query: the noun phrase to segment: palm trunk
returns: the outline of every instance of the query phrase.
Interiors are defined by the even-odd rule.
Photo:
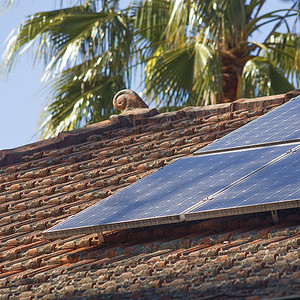
[[[231,102],[241,97],[240,93],[241,89],[241,78],[244,65],[248,61],[250,57],[243,55],[240,53],[236,54],[232,54],[233,50],[231,53],[222,51],[221,53],[222,61],[222,81],[223,95],[217,101],[217,103],[226,103]]]
[[[223,65],[222,70],[222,79],[223,97],[218,100],[221,100],[217,103],[226,103],[234,101],[237,97],[238,81],[238,77],[237,70],[235,65]]]

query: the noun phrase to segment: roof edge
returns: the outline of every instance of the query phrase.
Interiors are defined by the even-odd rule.
[[[198,118],[211,115],[223,114],[244,109],[248,109],[263,108],[275,104],[280,105],[299,95],[300,95],[300,88],[284,94],[257,98],[243,98],[230,103],[225,103],[200,107],[187,107],[175,112],[159,114],[156,108],[145,108],[137,109],[118,115],[113,115],[107,120],[89,125],[85,127],[69,131],[60,132],[57,137],[51,138],[15,148],[3,150],[0,151],[0,167],[20,162],[21,158],[26,155],[31,155],[35,152],[46,150],[57,149],[86,142],[88,136],[97,134],[98,135],[107,131],[124,127],[133,127],[144,124],[149,124],[154,121],[159,122],[170,121],[182,118],[191,118],[196,117]]]

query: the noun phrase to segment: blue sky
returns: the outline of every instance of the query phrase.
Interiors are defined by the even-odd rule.
[[[21,146],[37,140],[35,136],[38,127],[39,117],[42,110],[42,104],[45,97],[42,92],[38,95],[40,87],[40,77],[42,73],[42,68],[33,67],[30,55],[24,54],[19,61],[18,65],[13,69],[10,75],[7,79],[0,77],[0,150],[10,148]],[[21,0],[17,5],[13,5],[5,14],[0,17],[0,48],[1,58],[5,48],[5,41],[10,32],[20,24],[24,17],[30,14],[34,11],[47,10],[53,8],[53,1],[43,1]]]
[[[42,70],[41,66],[32,66],[33,60],[31,51],[23,54],[23,55],[16,66],[12,71],[8,79],[0,78],[0,150],[13,148],[31,143],[38,140],[37,131],[39,123],[39,119],[46,97],[45,90],[43,90],[40,81]],[[8,11],[0,17],[0,51],[1,57],[5,47],[5,40],[12,30],[17,27],[26,16],[36,12],[54,9],[56,0],[41,1],[27,0],[22,0],[12,5]],[[279,9],[283,7],[284,2],[279,0],[269,0],[265,9]],[[253,38],[257,40],[262,40],[264,35],[263,31]],[[120,3],[125,2],[130,2],[127,0]]]

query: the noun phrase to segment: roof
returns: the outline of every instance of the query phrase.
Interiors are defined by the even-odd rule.
[[[0,151],[0,293],[1,297],[52,298],[89,297],[97,294],[100,298],[128,298],[132,297],[153,298],[189,298],[213,296],[222,298],[275,297],[300,294],[300,266],[299,249],[300,239],[299,208],[280,212],[280,223],[274,225],[270,214],[266,213],[158,226],[143,228],[104,232],[104,243],[101,236],[94,234],[47,240],[42,235],[43,231],[156,170],[180,157],[189,156],[206,145],[251,121],[292,98],[300,94],[300,89],[287,94],[253,99],[241,99],[234,102],[204,107],[190,107],[174,112],[158,114],[156,109],[146,108],[134,110],[119,115],[111,116],[108,120],[69,132],[60,133],[57,137],[9,150]]]

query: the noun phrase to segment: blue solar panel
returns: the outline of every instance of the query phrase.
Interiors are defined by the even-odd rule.
[[[194,213],[201,212],[242,207],[280,202],[282,203],[286,201],[299,200],[300,198],[300,150],[298,145],[298,150],[289,152],[280,160],[273,164],[267,166],[238,184],[233,186],[224,192],[206,202],[201,206],[191,211],[190,213]]]
[[[120,224],[123,222],[133,222],[141,220],[171,216],[178,216],[203,199],[225,188],[229,185],[261,167],[272,160],[283,154],[291,148],[291,145],[280,145],[279,146],[251,149],[247,150],[197,156],[180,159],[142,179],[94,205],[71,218],[51,228],[47,232],[51,232],[105,225],[110,224]]]
[[[199,150],[194,154],[200,154],[205,152],[231,148],[243,147],[261,144],[273,143],[300,139],[300,96],[295,98],[251,122],[243,126],[222,138]]]

